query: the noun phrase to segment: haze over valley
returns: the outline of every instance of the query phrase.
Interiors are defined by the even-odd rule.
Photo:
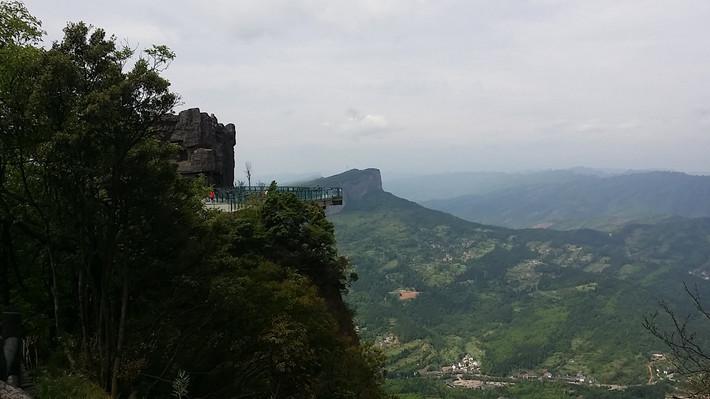
[[[447,212],[470,221],[516,228],[532,227],[562,229],[580,228],[584,227],[608,230],[633,222],[639,223],[652,222],[674,217],[710,217],[710,176],[661,171],[608,171],[585,168],[519,173],[473,172],[393,179],[385,188],[389,188],[393,193],[418,202],[427,207]]]

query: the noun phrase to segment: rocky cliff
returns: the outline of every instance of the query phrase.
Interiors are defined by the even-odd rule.
[[[349,208],[364,200],[368,195],[384,193],[382,186],[381,174],[379,169],[371,168],[362,170],[356,169],[352,169],[342,173],[328,177],[315,180],[306,184],[310,186],[333,187],[343,187],[344,206]]]
[[[166,115],[161,123],[160,130],[166,140],[181,146],[178,162],[178,172],[186,176],[204,175],[209,184],[219,187],[234,186],[234,147],[236,143],[236,130],[235,125],[230,123],[226,125],[219,123],[216,117],[200,111],[198,107],[182,111],[176,115]]]

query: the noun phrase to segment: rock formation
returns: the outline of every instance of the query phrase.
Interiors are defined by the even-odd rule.
[[[178,167],[178,172],[185,176],[193,176],[204,175],[208,183],[217,187],[231,187],[234,183],[234,147],[236,143],[236,129],[234,123],[225,125],[218,122],[215,116],[200,112],[199,107],[182,111],[176,115],[166,115],[161,123],[160,130],[167,141],[181,145],[181,151],[177,161]]]
[[[306,183],[309,186],[332,187],[343,187],[344,207],[350,208],[355,205],[366,197],[373,194],[376,195],[384,192],[382,186],[381,174],[379,170],[374,168],[363,169],[365,170],[352,169],[337,175],[322,178]],[[331,209],[330,213],[337,213],[340,209]]]
[[[32,399],[27,393],[20,389],[11,386],[0,380],[0,399]]]

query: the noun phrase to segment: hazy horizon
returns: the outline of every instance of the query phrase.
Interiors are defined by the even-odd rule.
[[[614,169],[594,168],[582,166],[574,166],[563,168],[529,169],[509,170],[505,171],[497,170],[462,170],[442,171],[430,173],[426,172],[419,173],[391,172],[373,165],[360,168],[350,168],[354,169],[361,169],[375,168],[380,170],[384,185],[395,182],[399,183],[419,178],[451,177],[457,175],[494,174],[524,175],[548,172],[573,171],[582,174],[592,174],[605,177],[615,176],[625,174],[632,174],[656,172],[682,173],[693,176],[710,176],[710,172],[673,170],[669,169]],[[328,174],[317,172],[292,173],[284,172],[279,172],[268,174],[253,174],[252,181],[258,184],[267,184],[274,180],[280,184],[297,184],[346,172],[351,169],[346,169]],[[238,164],[235,175],[237,180],[245,180]]]
[[[334,174],[353,168],[377,167],[390,176],[479,170],[498,171],[561,169],[578,165],[606,169],[658,169],[702,173],[710,170],[710,76],[709,29],[710,3],[698,1],[646,2],[532,0],[528,1],[362,1],[358,2],[306,1],[216,1],[209,4],[185,1],[123,2],[107,1],[37,0],[27,5],[30,11],[43,21],[48,43],[59,38],[66,21],[82,20],[101,27],[138,49],[162,42],[177,52],[177,59],[165,73],[185,103],[177,110],[196,106],[238,127],[237,179],[246,160],[253,164],[255,176]]]

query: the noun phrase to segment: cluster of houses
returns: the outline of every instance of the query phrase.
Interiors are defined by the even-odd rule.
[[[460,360],[454,362],[448,366],[441,367],[441,373],[457,376],[449,385],[461,387],[479,389],[493,385],[485,376],[481,376],[481,362],[469,354],[465,354]],[[573,375],[567,374],[554,375],[551,371],[544,369],[540,371],[521,370],[509,376],[507,382],[496,382],[496,384],[506,384],[515,383],[514,380],[523,381],[537,380],[540,381],[556,381],[574,384],[598,384],[598,381],[593,377],[586,375],[580,371]],[[665,354],[658,352],[650,353],[649,372],[654,371],[656,378],[661,379],[674,380],[674,372],[672,365]],[[396,336],[386,336],[382,343],[385,344],[391,344],[397,342]],[[465,379],[466,374],[471,375],[470,379]],[[615,386],[607,385],[613,389]],[[431,372],[435,375],[439,372]]]
[[[521,370],[508,377],[513,380],[537,380],[541,381],[548,380],[553,380],[562,381],[579,384],[592,384],[597,383],[595,379],[580,372],[575,375],[561,375],[555,376],[550,370],[544,369],[540,372],[529,370]],[[440,369],[443,374],[468,374],[481,375],[481,362],[469,354],[465,354],[459,361],[454,362],[449,366],[445,366]]]
[[[583,373],[579,372],[575,375],[567,375],[569,374],[555,376],[552,372],[544,368],[540,373],[529,370],[522,370],[510,376],[509,378],[519,380],[540,380],[538,381],[553,380],[579,384],[592,384],[597,381],[592,377],[587,376]]]
[[[561,380],[574,383],[583,384],[592,384],[596,383],[596,380],[592,377],[587,376],[582,373],[583,372],[578,372],[577,374],[573,376],[569,375],[564,376],[560,378]]]
[[[666,359],[666,355],[663,353],[657,352],[653,352],[655,353],[651,353],[650,360],[653,362],[661,361],[665,361]]]
[[[400,342],[398,337],[392,333],[389,333],[376,342],[376,345],[380,348],[385,348],[393,346],[399,345]]]
[[[651,353],[650,358],[649,366],[651,370],[655,371],[655,378],[662,379],[667,379],[671,381],[675,381],[675,370],[672,364],[664,353],[659,352]]]
[[[697,269],[695,270],[689,271],[688,274],[692,275],[707,281],[710,280],[710,271],[706,270]]]
[[[480,374],[481,370],[481,363],[472,356],[466,353],[460,361],[452,363],[451,366],[445,366],[441,368],[442,373],[461,374],[465,373],[472,374]]]
[[[472,379],[466,380],[468,379],[459,378],[446,384],[453,388],[458,387],[470,389],[474,389],[497,388],[511,385],[513,383],[501,381],[493,381]]]
[[[522,380],[546,380],[553,379],[553,374],[547,370],[543,370],[539,375],[537,372],[529,370],[522,370],[510,376],[511,379]]]

